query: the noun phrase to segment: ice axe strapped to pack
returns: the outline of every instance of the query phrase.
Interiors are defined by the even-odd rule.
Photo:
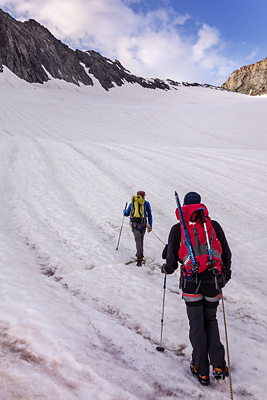
[[[189,259],[191,259],[192,265],[191,274],[189,280],[194,274],[194,273],[198,271],[198,265],[196,262],[192,247],[190,239],[186,225],[183,213],[182,208],[179,197],[177,192],[175,190],[175,195],[177,206],[177,208],[179,212],[181,224],[183,228],[184,233],[186,242],[188,248],[189,254]]]
[[[207,229],[206,220],[205,216],[204,209],[202,206],[199,210],[201,221],[203,225],[206,238],[206,241],[208,249],[209,257],[209,262],[208,260],[207,264],[210,265],[213,269],[214,267],[215,262],[212,256],[212,252],[210,244],[210,242]]]
[[[204,211],[204,208],[200,208],[199,213],[200,211],[200,215],[201,221],[203,225],[206,238],[206,240],[209,256],[209,260],[206,264],[210,267],[208,269],[212,270],[214,274],[215,278],[215,282],[216,288],[220,291],[217,280],[217,274],[221,273],[222,268],[221,257],[221,253],[215,255],[218,257],[213,257],[213,252],[211,246],[206,223],[206,219]],[[215,234],[215,230],[213,228],[213,234]],[[222,252],[221,245],[220,247],[220,251]]]

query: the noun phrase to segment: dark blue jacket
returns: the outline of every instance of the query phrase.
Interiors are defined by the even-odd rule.
[[[149,225],[152,227],[152,215],[150,203],[147,201],[145,201],[144,206],[144,212],[145,216],[148,220]],[[130,216],[131,208],[131,203],[130,203],[126,211],[124,211],[124,216]]]

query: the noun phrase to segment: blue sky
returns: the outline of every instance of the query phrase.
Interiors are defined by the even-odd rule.
[[[191,15],[183,28],[183,32],[186,36],[191,34],[196,35],[199,27],[203,23],[215,28],[219,31],[221,37],[225,44],[224,54],[230,57],[239,57],[245,60],[252,59],[251,63],[261,60],[267,56],[267,43],[266,39],[267,33],[267,0],[261,0],[168,0],[164,1],[154,0],[145,0],[131,5],[137,11],[147,12],[150,9],[163,7],[172,8],[178,13]]]
[[[93,49],[112,60],[119,59],[124,66],[135,74],[148,78],[168,78],[179,81],[206,83],[220,85],[229,77],[230,73],[244,65],[252,64],[267,57],[266,30],[267,0],[161,0],[1,0],[0,7],[21,21],[33,18],[48,28],[56,37],[71,47],[84,50]]]

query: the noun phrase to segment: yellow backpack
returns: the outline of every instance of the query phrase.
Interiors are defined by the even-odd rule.
[[[142,222],[144,219],[145,221],[145,211],[144,213],[145,206],[144,208],[145,201],[142,196],[138,195],[136,196],[132,196],[131,201],[131,212],[130,217],[132,222]]]

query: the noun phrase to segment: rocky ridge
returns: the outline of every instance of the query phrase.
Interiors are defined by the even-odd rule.
[[[228,79],[222,86],[222,88],[232,91],[255,96],[258,95],[267,94],[267,57],[265,59],[259,62],[246,66],[241,67],[240,69],[233,72]]]
[[[138,84],[145,88],[168,90],[180,86],[201,86],[219,89],[221,88],[206,84],[204,85],[196,83],[178,82],[168,79],[164,80],[156,78],[146,79],[133,75],[129,70],[125,69],[118,60],[113,61],[103,56],[99,53],[93,50],[84,51],[71,49],[53,36],[48,29],[32,19],[28,21],[24,22],[17,21],[7,13],[0,9],[0,72],[3,72],[3,66],[5,66],[22,79],[31,83],[43,83],[49,80],[50,76],[57,79],[61,79],[76,85],[84,84],[89,86],[94,84],[92,78],[95,77],[106,91],[117,85],[120,86],[127,82]]]
[[[133,75],[120,64],[119,60],[114,62],[104,57],[95,51],[91,50],[85,52],[78,50],[73,50],[56,38],[43,26],[34,20],[31,19],[25,22],[20,22],[14,19],[7,13],[0,9],[0,71],[3,71],[3,65],[8,68],[19,77],[31,83],[43,83],[49,80],[49,74],[54,78],[61,79],[77,85],[93,85],[93,81],[90,76],[90,74],[97,78],[104,89],[108,90],[116,85],[120,86],[125,82],[138,83],[144,87],[151,88],[170,89],[169,85],[165,82],[159,79],[154,79],[148,80]]]

